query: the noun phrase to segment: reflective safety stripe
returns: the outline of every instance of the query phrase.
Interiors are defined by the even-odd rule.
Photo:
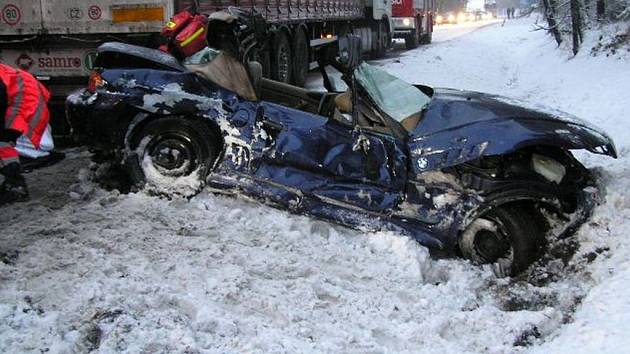
[[[19,162],[18,152],[13,145],[7,142],[0,142],[0,168],[1,168],[10,163],[15,162]]]
[[[38,105],[34,114],[32,118],[29,123],[29,131],[25,135],[32,141],[34,130],[40,122],[43,116],[44,110],[46,107],[46,102],[44,98],[44,93],[43,93],[40,85],[38,85],[39,96],[38,99]]]
[[[11,163],[15,163],[14,162],[18,163],[20,162],[19,157],[12,157],[8,158],[0,158],[0,168],[1,168]]]
[[[12,125],[15,119],[18,115],[21,108],[24,92],[24,82],[20,74],[16,75],[17,81],[17,92],[13,102],[8,102],[10,107],[12,107],[11,111],[8,115],[5,120],[5,128],[10,128]]]
[[[189,44],[197,38],[204,32],[204,27],[200,28],[195,32],[188,38],[181,43],[180,46],[183,47],[187,46]]]

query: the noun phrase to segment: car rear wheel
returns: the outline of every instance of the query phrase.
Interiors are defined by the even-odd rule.
[[[529,204],[515,204],[511,205],[499,206],[482,214],[470,223],[459,239],[459,247],[464,257],[476,264],[491,264],[494,271],[498,276],[513,276],[525,270],[540,257],[545,241],[545,228],[542,214]]]
[[[205,178],[218,155],[216,134],[202,121],[180,117],[166,117],[151,121],[132,136],[129,147],[132,152],[127,162],[128,170],[132,183],[153,193],[167,195],[178,195],[190,197],[198,193],[205,184]]]

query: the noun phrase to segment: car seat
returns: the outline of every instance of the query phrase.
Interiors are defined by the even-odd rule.
[[[345,92],[337,95],[334,100],[336,106],[338,110],[342,113],[351,114],[352,112],[353,105],[352,104],[352,94],[350,90],[349,89]]]

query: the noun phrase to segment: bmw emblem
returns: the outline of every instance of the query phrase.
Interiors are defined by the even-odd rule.
[[[422,170],[426,169],[428,165],[428,160],[426,158],[422,157],[423,158],[419,158],[417,161],[418,168]]]

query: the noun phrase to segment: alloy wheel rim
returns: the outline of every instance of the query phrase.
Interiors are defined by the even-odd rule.
[[[501,258],[505,258],[506,255],[509,255],[511,248],[507,235],[499,223],[493,220],[490,221],[497,227],[493,229],[481,229],[475,234],[474,243],[474,250],[484,263],[491,263],[495,262]]]
[[[172,177],[177,177],[189,175],[197,168],[198,163],[199,149],[188,137],[178,134],[165,134],[152,139],[149,143],[145,151],[145,155],[149,157],[152,164],[160,173]]]

